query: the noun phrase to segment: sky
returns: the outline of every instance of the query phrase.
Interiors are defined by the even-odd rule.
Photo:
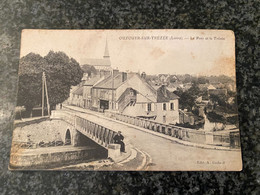
[[[44,56],[51,50],[56,51],[63,51],[69,56],[77,60],[80,64],[84,64],[84,59],[89,58],[103,58],[106,41],[107,40],[112,67],[117,68],[121,71],[145,72],[148,74],[181,74],[204,75],[218,75],[222,74],[230,76],[235,76],[235,38],[233,32],[226,30],[37,30],[33,29],[31,30],[23,30],[21,44],[20,57],[24,56],[31,52],[37,53]]]

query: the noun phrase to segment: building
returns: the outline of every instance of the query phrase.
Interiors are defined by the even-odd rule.
[[[72,105],[79,106],[79,107],[83,107],[84,103],[83,98],[83,88],[82,84],[78,84],[80,85],[73,87],[70,93],[69,103]]]
[[[217,89],[212,85],[207,83],[205,84],[199,84],[198,86],[201,91],[209,91],[207,90]]]
[[[92,77],[87,78],[84,82],[83,80],[83,102],[84,100],[83,107],[86,108],[90,108],[88,109],[92,108],[92,99],[93,93],[92,95],[93,90],[94,89],[92,89],[94,85],[95,85],[103,80],[104,80],[105,76],[106,75],[99,74],[97,75],[96,75]]]
[[[211,95],[222,95],[226,96],[227,94],[227,89],[210,89],[209,91],[208,89],[208,94]]]
[[[82,60],[82,64],[87,65],[94,66],[96,70],[101,71],[101,70],[106,71],[110,71],[112,70],[110,58],[108,46],[107,40],[106,42],[105,49],[103,58],[96,59],[92,58],[83,58]]]
[[[145,79],[136,73],[127,73],[115,71],[114,74],[107,77],[102,80],[94,79],[90,82],[84,84],[84,88],[83,97],[87,102],[86,107],[90,107],[94,110],[112,110],[116,112],[137,117],[147,118],[152,119],[158,122],[165,123],[174,123],[179,122],[178,103],[179,97],[173,93],[168,90],[165,85],[163,85],[157,89],[154,89],[151,85],[147,83]]]
[[[159,74],[158,77],[161,83],[165,84],[166,82],[167,84],[169,77],[170,79],[170,74]]]

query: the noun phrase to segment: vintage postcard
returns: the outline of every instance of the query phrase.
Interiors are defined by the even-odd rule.
[[[29,30],[22,30],[17,106],[15,113],[15,121],[9,169],[14,170],[86,170],[181,171],[241,171],[242,165],[237,105],[235,65],[235,41],[234,32],[227,30]]]

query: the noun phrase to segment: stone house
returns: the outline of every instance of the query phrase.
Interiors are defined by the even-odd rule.
[[[74,87],[71,91],[70,98],[69,97],[69,102],[71,105],[80,106],[78,107],[83,107],[84,103],[83,98],[83,87],[80,83],[80,85]]]
[[[91,106],[96,110],[112,110],[124,114],[138,117],[147,118],[151,118],[157,122],[166,123],[175,123],[179,121],[178,105],[178,101],[179,97],[173,93],[167,90],[166,86],[162,86],[157,89],[155,89],[142,78],[139,74],[135,73],[121,73],[117,72],[104,79],[96,84],[92,86],[84,96],[91,96]]]

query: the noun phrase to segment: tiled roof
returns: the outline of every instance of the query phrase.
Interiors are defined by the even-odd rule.
[[[161,86],[161,87],[157,89],[157,101],[158,103],[165,102],[169,102],[170,100],[174,100],[179,98],[180,97],[166,89],[166,87],[165,86]]]
[[[149,84],[156,90],[162,86],[157,85],[153,85]]]
[[[101,78],[100,75],[97,75],[93,77],[88,80],[87,79],[84,83],[85,86],[92,86],[98,82],[100,79],[101,81],[102,76]]]
[[[103,80],[99,83],[96,86],[95,84],[95,88],[99,88],[112,89],[112,85],[113,87],[113,89],[117,89],[123,82],[122,81],[122,73],[118,73],[120,74],[114,75],[114,79],[112,79],[112,76],[110,76],[107,78]],[[129,79],[129,76],[128,77]]]
[[[109,58],[103,58],[105,59],[100,58],[102,59],[96,59],[86,58],[82,60],[83,62],[82,64],[90,65],[95,66],[111,66],[111,63]]]
[[[78,95],[83,95],[83,86],[80,86],[71,93]]]

